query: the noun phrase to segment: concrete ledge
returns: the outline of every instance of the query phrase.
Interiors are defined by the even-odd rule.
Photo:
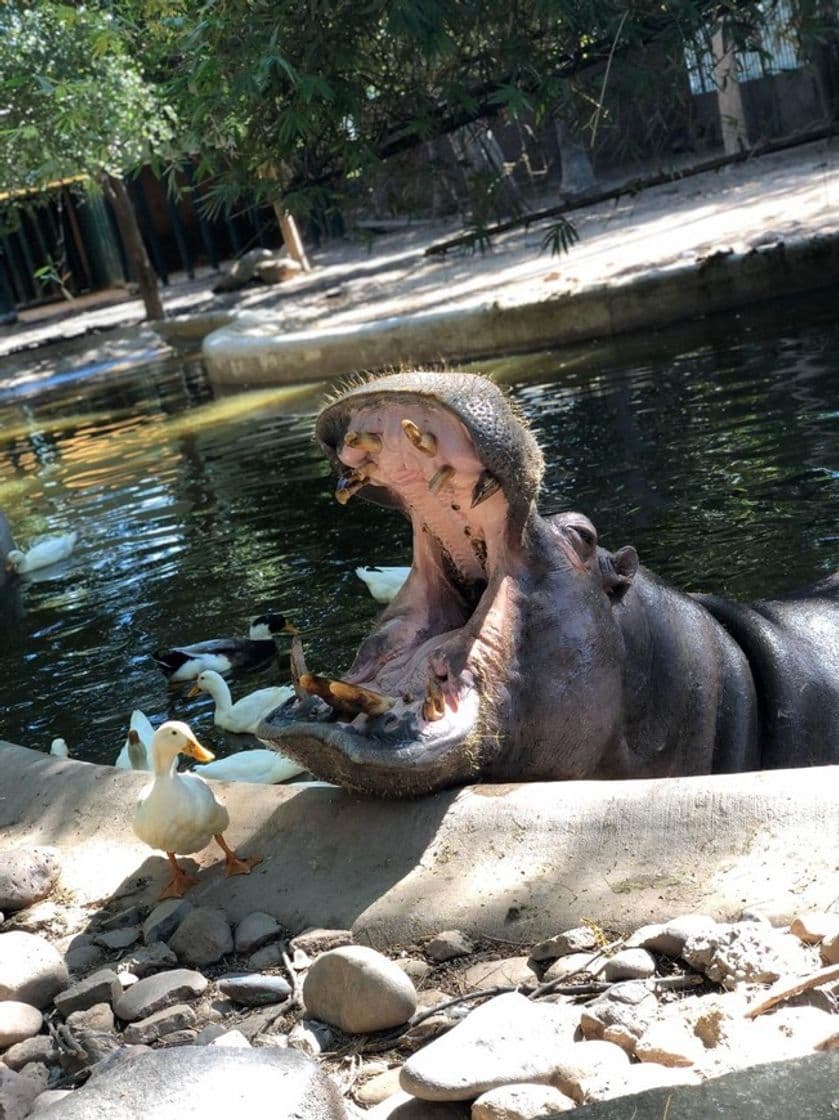
[[[251,875],[224,881],[215,845],[198,854],[199,884],[188,895],[196,903],[222,905],[235,921],[257,908],[271,913],[294,932],[311,925],[353,927],[358,940],[384,947],[407,944],[448,927],[513,942],[528,943],[590,917],[608,928],[624,930],[693,910],[734,918],[748,902],[785,900],[795,909],[835,906],[839,825],[839,766],[750,774],[620,782],[542,783],[468,787],[408,802],[364,800],[339,790],[217,783],[231,814],[229,841],[238,849],[265,857]],[[63,887],[72,906],[91,909],[115,894],[150,903],[167,877],[164,856],[151,853],[133,834],[131,823],[136,796],[149,776],[81,762],[60,760],[16,745],[0,742],[0,832],[5,846],[52,845],[61,851]]]
[[[242,312],[232,322],[205,336],[201,351],[212,382],[253,386],[317,380],[357,371],[395,366],[473,360],[582,342],[640,329],[658,327],[723,310],[732,310],[758,301],[833,285],[839,278],[839,236],[831,235],[754,248],[744,253],[718,252],[698,263],[668,266],[536,301],[464,303],[443,311],[419,312],[324,329],[282,334],[279,313]]]

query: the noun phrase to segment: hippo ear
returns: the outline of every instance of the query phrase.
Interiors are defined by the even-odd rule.
[[[601,575],[604,590],[613,602],[618,602],[630,587],[639,567],[639,562],[637,552],[633,546],[625,546],[613,553],[599,550],[598,559]]]

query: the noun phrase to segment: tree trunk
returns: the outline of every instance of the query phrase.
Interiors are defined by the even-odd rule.
[[[294,217],[282,207],[280,203],[275,202],[273,206],[286,248],[291,258],[299,263],[303,271],[307,272],[311,270],[311,266],[306,254]]]
[[[157,277],[151,265],[128,192],[123,180],[104,173],[100,179],[103,190],[113,209],[130,268],[139,288],[139,293],[143,301],[148,319],[157,321],[166,317],[160,296]]]
[[[724,150],[727,155],[733,155],[748,148],[748,132],[742,100],[741,92],[737,77],[737,64],[735,50],[724,23],[720,23],[714,33],[712,39],[714,63],[714,78],[717,89],[717,96]]]

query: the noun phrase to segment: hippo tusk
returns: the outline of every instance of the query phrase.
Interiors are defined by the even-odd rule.
[[[433,674],[428,681],[425,697],[422,707],[422,717],[428,722],[433,722],[442,718],[445,714],[445,699],[440,680]]]
[[[406,436],[415,448],[427,456],[432,457],[437,454],[437,439],[431,432],[423,432],[414,422],[406,418],[401,420],[401,426]]]
[[[369,716],[379,716],[388,711],[394,704],[395,700],[382,694],[358,685],[305,672],[300,677],[298,683],[305,692],[319,697],[341,714],[352,716],[363,714]]]
[[[344,437],[344,444],[356,450],[363,450],[369,453],[377,453],[381,452],[383,446],[381,437],[371,432],[349,430]]]
[[[475,508],[490,497],[500,489],[501,485],[500,481],[489,471],[484,469],[479,476],[473,488],[472,495],[471,508]]]
[[[356,469],[338,479],[335,491],[335,497],[339,504],[345,505],[367,482],[367,475],[359,469]]]
[[[436,494],[440,489],[454,477],[455,473],[454,468],[448,465],[445,465],[440,467],[428,481],[428,489],[432,494]]]

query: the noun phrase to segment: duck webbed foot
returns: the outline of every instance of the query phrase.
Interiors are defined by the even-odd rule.
[[[193,876],[182,870],[177,864],[174,853],[168,851],[166,854],[172,868],[172,878],[158,896],[158,900],[163,900],[167,898],[180,898],[191,887],[197,884],[198,880]]]
[[[227,844],[222,834],[215,834],[214,838],[225,854],[224,877],[242,874],[249,874],[252,868],[262,862],[262,857],[258,855],[240,858]]]

